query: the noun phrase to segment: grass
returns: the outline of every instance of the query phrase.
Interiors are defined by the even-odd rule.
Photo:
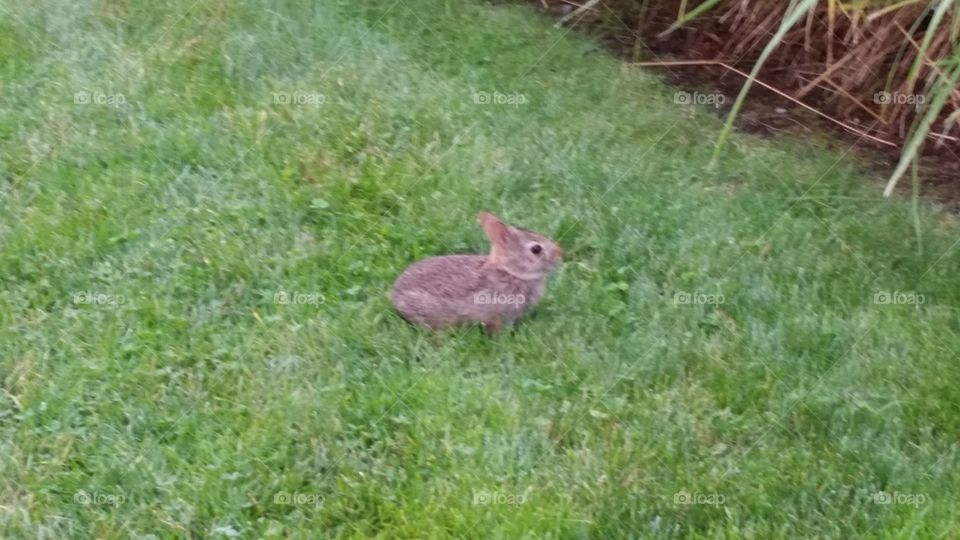
[[[623,68],[590,41],[554,29],[527,8],[454,0],[259,3],[177,0],[132,6],[122,0],[2,2],[0,14],[0,536],[12,538],[418,537],[947,538],[958,528],[958,329],[957,219],[929,204],[920,206],[921,254],[908,201],[880,199],[879,187],[846,153],[822,140],[763,140],[736,133],[720,164],[706,167],[722,122],[709,111],[674,104],[672,91],[647,72]],[[402,268],[422,256],[486,250],[475,216],[482,208],[555,238],[569,254],[536,314],[492,341],[476,327],[435,334],[409,327],[391,311],[386,291]]]

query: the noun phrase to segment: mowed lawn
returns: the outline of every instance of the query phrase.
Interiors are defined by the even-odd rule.
[[[595,44],[519,6],[463,0],[236,1],[0,0],[0,538],[440,538],[951,538],[960,528],[960,404],[958,219],[924,201],[915,220],[908,197],[879,198],[881,183],[863,171],[845,145],[819,138],[767,140],[738,133],[716,167],[707,166],[722,121],[709,109],[681,104],[655,74],[622,65]],[[419,257],[487,250],[476,216],[483,209],[555,238],[568,254],[536,313],[493,340],[474,327],[432,334],[406,325],[391,309],[387,295],[394,277]]]

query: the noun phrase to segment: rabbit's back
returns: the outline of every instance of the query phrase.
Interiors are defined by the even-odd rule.
[[[515,319],[536,302],[542,294],[542,287],[537,284],[521,284],[504,272],[487,266],[488,257],[477,255],[451,255],[429,258],[416,262],[405,270],[394,283],[391,300],[394,306],[405,319],[412,322],[438,328],[474,322],[485,322],[506,317],[509,321]]]

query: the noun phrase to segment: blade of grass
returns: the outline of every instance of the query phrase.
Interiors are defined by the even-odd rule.
[[[734,121],[742,106],[748,92],[764,63],[786,34],[802,17],[816,5],[816,0],[801,0],[800,2],[791,4],[792,10],[789,9],[776,33],[767,44],[753,67],[747,80],[742,87],[736,99],[718,138],[717,144],[711,159],[711,164],[715,163],[721,153],[733,127]]]
[[[685,14],[669,27],[657,36],[659,38],[663,38],[697,17],[719,4],[721,0],[707,0],[689,12]]]
[[[918,256],[922,259],[923,255],[923,251],[921,227],[919,212],[919,180],[918,167],[919,157],[915,156],[912,160],[912,210],[916,240],[917,244]]]
[[[890,178],[883,192],[884,196],[889,196],[900,178],[904,173],[914,157],[918,155],[920,149],[939,114],[960,78],[960,59],[955,55],[952,69],[946,77],[937,77],[938,87],[932,92],[933,98],[929,107],[916,127],[910,134],[901,156],[899,163]]]
[[[940,0],[927,27],[918,52],[910,71],[907,80],[907,87],[908,91],[912,91],[917,77],[919,76],[920,69],[923,64],[927,50],[935,36],[941,21],[949,8],[956,0]]]
[[[898,10],[907,6],[913,5],[921,2],[923,0],[906,0],[887,6],[872,13],[867,17],[867,21],[871,22],[887,14]]]

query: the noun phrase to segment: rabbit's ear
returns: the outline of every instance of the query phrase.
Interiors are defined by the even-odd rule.
[[[503,246],[507,245],[510,241],[512,236],[509,227],[505,224],[494,214],[487,212],[481,212],[479,216],[481,225],[485,233],[493,244]]]

